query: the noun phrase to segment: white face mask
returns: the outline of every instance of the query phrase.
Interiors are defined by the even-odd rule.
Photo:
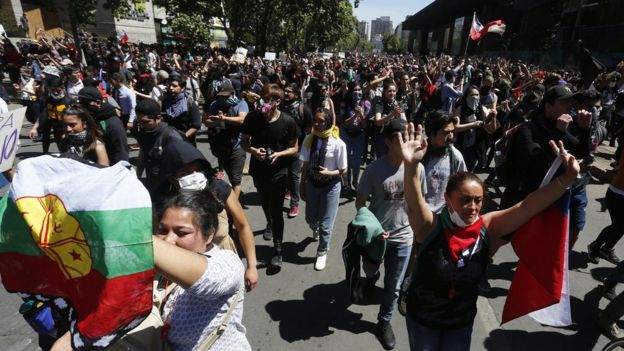
[[[450,218],[453,223],[457,226],[463,228],[465,228],[473,224],[479,219],[478,214],[472,222],[473,223],[468,223],[464,222],[462,218],[460,217],[459,213],[452,208],[452,205],[448,204]]]
[[[181,189],[186,190],[203,190],[206,186],[208,182],[206,176],[201,172],[196,172],[177,179],[179,185]]]
[[[469,96],[468,98],[467,96],[466,102],[467,106],[473,110],[473,111],[477,109],[479,102],[479,97],[475,96]]]

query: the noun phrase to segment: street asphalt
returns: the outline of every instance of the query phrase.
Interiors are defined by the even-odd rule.
[[[284,242],[284,263],[280,272],[259,269],[259,282],[256,289],[246,294],[244,305],[244,323],[252,349],[257,351],[366,350],[383,350],[374,333],[383,278],[378,282],[375,297],[369,302],[359,305],[349,304],[345,281],[345,276],[340,249],[345,238],[347,225],[355,215],[354,201],[341,198],[326,269],[320,272],[314,270],[316,247],[304,218],[305,203],[301,202],[300,215],[293,219],[286,219]],[[603,260],[597,266],[586,261],[586,247],[610,221],[603,201],[607,186],[596,182],[588,186],[587,225],[570,256],[570,285],[572,298],[571,305],[574,325],[567,328],[554,328],[539,325],[529,317],[523,317],[500,326],[503,304],[518,260],[509,245],[499,250],[489,271],[492,293],[479,299],[471,346],[471,350],[600,350],[608,341],[598,330],[594,321],[598,308],[604,308],[607,302],[601,295],[600,280],[605,277],[613,266]],[[0,288],[0,351],[38,350],[36,335],[18,313],[20,298]],[[244,175],[242,202],[246,207],[245,211],[255,234],[258,260],[270,259],[272,244],[261,237],[266,223],[251,178]],[[18,159],[38,156],[41,152],[41,143],[34,143],[27,138],[29,127],[27,122],[22,129]],[[396,310],[392,323],[397,341],[396,350],[409,350],[404,318]],[[214,162],[204,135],[198,138],[199,149]],[[496,192],[490,192],[490,200],[497,202]],[[622,243],[618,243],[616,252],[622,253]],[[131,157],[136,158],[138,151],[132,151]]]

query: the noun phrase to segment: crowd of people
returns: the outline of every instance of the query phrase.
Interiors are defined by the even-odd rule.
[[[599,317],[599,325],[609,338],[623,337],[615,322],[624,314],[624,294],[616,295],[614,288],[624,269],[613,249],[624,233],[624,178],[622,149],[624,145],[624,63],[598,75],[590,86],[584,86],[578,70],[549,69],[504,58],[362,54],[328,58],[315,54],[286,53],[277,60],[230,56],[228,51],[184,45],[169,47],[121,42],[114,35],[109,38],[84,36],[79,50],[70,38],[56,39],[43,37],[18,43],[4,42],[1,66],[14,87],[12,97],[26,106],[32,140],[40,141],[45,155],[54,141],[61,153],[72,153],[103,167],[129,160],[130,149],[139,149],[136,172],[150,193],[159,221],[154,229],[155,267],[178,286],[164,310],[165,320],[172,324],[167,337],[174,350],[189,350],[200,345],[222,319],[210,309],[237,308],[223,336],[212,346],[216,350],[250,350],[242,323],[242,299],[238,294],[238,274],[249,292],[258,282],[257,266],[261,260],[277,270],[283,263],[284,242],[289,240],[284,223],[283,199],[291,199],[287,217],[298,217],[300,202],[305,201],[305,220],[318,246],[314,269],[321,271],[327,266],[327,251],[338,246],[331,241],[341,196],[354,199],[369,242],[384,241],[385,250],[378,260],[363,258],[364,283],[360,287],[363,297],[370,297],[384,265],[383,296],[379,310],[376,335],[385,349],[394,349],[396,342],[390,323],[401,294],[405,294],[407,331],[411,350],[469,350],[479,290],[488,291],[487,266],[499,247],[509,242],[516,229],[570,190],[570,250],[586,224],[587,186],[592,177],[589,171],[597,147],[604,142],[617,146],[612,165],[615,175],[605,197],[612,223],[586,249],[592,263],[604,259],[618,266],[604,283],[605,297],[614,300]],[[249,224],[240,202],[241,186],[248,153],[250,176],[260,198],[266,222]],[[486,190],[504,187],[499,210],[480,215]],[[263,239],[274,243],[271,256],[257,259],[252,228],[264,228]],[[542,189],[540,184],[555,157],[561,159],[565,171]],[[213,166],[197,148],[197,134],[206,134],[217,164]],[[205,311],[210,320],[183,313],[193,310]],[[0,113],[11,95],[3,91]],[[247,268],[232,253],[240,250]],[[135,137],[137,145],[129,145],[128,136]],[[61,350],[62,337],[52,348]],[[166,241],[180,248],[163,246]],[[475,173],[486,174],[485,182]]]

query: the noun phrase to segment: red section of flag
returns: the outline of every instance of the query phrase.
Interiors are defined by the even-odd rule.
[[[148,314],[152,307],[153,269],[146,271],[108,279],[94,269],[86,276],[75,279],[66,279],[56,265],[51,265],[48,256],[28,256],[15,253],[1,253],[0,258],[0,269],[3,273],[2,282],[6,290],[10,292],[21,292],[33,294],[38,294],[50,297],[62,297],[71,301],[76,312],[78,328],[82,334],[90,338],[98,338],[115,332],[119,327]],[[33,274],[29,267],[38,267],[37,274]]]
[[[122,37],[120,43],[121,41],[121,45],[125,45],[127,43],[128,39],[128,36],[125,32],[124,35]]]
[[[549,306],[559,302],[562,292],[564,273],[565,241],[568,234],[568,213],[570,197],[569,191],[552,205],[534,217],[514,233],[512,245],[519,259],[519,263],[506,299],[501,324]]]

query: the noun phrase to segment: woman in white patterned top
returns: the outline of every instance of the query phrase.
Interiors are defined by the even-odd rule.
[[[237,293],[244,285],[244,267],[238,256],[232,251],[222,250],[211,242],[218,225],[217,215],[222,206],[215,197],[199,192],[182,192],[166,200],[158,214],[159,221],[154,242],[154,259],[156,267],[160,273],[178,285],[167,297],[163,311],[164,333],[173,350],[196,350],[208,339],[210,334],[227,318],[225,330],[209,350],[252,350],[245,336],[245,328],[242,324],[243,304],[244,293]],[[235,299],[239,299],[230,317],[226,316]]]

